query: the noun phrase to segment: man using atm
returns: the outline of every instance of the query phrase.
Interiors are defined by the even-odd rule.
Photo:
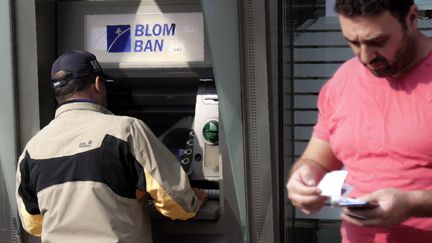
[[[80,243],[91,242],[121,242],[128,243],[143,242],[147,243],[152,242],[151,229],[146,197],[141,196],[146,192],[153,200],[156,209],[169,218],[184,220],[194,217],[203,203],[207,200],[207,194],[203,191],[191,187],[187,176],[174,156],[154,135],[144,123],[136,118],[114,115],[105,108],[107,103],[105,76],[100,65],[93,54],[83,51],[67,51],[53,63],[51,75],[52,83],[59,106],[53,120],[29,141],[20,157],[16,176],[18,209],[24,229],[31,234],[42,237],[42,242]]]

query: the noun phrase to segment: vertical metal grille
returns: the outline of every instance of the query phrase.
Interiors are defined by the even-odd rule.
[[[16,224],[11,212],[9,202],[9,197],[7,191],[2,167],[0,162],[0,243],[16,243],[18,239]]]
[[[261,220],[262,216],[261,212],[262,208],[262,204],[260,194],[261,189],[260,186],[260,168],[257,160],[259,157],[259,151],[257,119],[256,90],[255,60],[254,21],[254,5],[255,1],[251,0],[247,2],[247,23],[246,23],[248,46],[247,50],[248,56],[248,90],[248,104],[250,117],[249,118],[250,130],[249,128],[251,154],[250,159],[250,171],[252,178],[251,189],[254,207],[257,210],[253,210],[254,216],[251,221],[254,225],[257,239],[256,242],[262,242],[263,225]]]
[[[275,241],[275,212],[274,203],[276,200],[276,194],[277,188],[272,187],[277,178],[271,170],[277,162],[272,154],[275,150],[270,147],[274,142],[270,127],[272,110],[271,112],[271,79],[269,79],[268,62],[269,54],[266,29],[266,0],[246,0],[242,2],[241,20],[242,46],[243,75],[242,80],[243,92],[242,97],[244,118],[246,131],[245,135],[246,151],[245,150],[248,193],[248,215],[250,231],[250,243],[261,242],[266,243]]]

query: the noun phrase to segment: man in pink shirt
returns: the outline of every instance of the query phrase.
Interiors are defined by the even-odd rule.
[[[341,216],[343,221],[341,231],[343,243],[372,242],[416,242],[432,242],[432,48],[432,41],[417,29],[418,9],[412,0],[336,0],[335,9],[338,14],[343,36],[348,42],[356,57],[344,63],[322,89],[318,101],[319,117],[308,145],[300,159],[293,166],[287,186],[289,198],[292,204],[307,214],[311,214],[321,209],[326,199],[321,196],[317,185],[325,173],[345,167],[348,172],[347,181],[354,188],[350,196],[377,205],[367,209],[344,208]]]

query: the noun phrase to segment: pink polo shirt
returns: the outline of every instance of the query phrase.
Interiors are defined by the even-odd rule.
[[[344,163],[345,167],[349,172],[347,182],[355,188],[351,195],[357,197],[384,188],[392,187],[407,191],[414,190],[432,190],[432,55],[429,55],[422,63],[398,80],[392,80],[374,77],[355,57],[344,63],[330,80],[325,84],[320,93],[318,101],[319,115],[318,121],[314,129],[313,136],[330,143],[334,153],[338,159]],[[344,222],[341,230],[344,243],[390,242],[395,243],[411,243],[432,242],[432,218],[411,218],[401,224],[388,229],[365,227],[359,227]]]

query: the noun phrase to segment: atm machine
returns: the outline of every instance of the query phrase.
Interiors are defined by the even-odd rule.
[[[219,102],[208,49],[205,36],[203,18],[199,1],[179,1],[62,1],[57,3],[58,21],[58,54],[70,49],[82,49],[95,53],[105,72],[113,78],[108,95],[108,107],[114,114],[132,116],[144,121],[167,147],[173,152],[188,175],[192,186],[204,189],[209,193],[209,200],[194,219],[186,221],[172,221],[159,214],[156,210],[152,210],[154,243],[173,242],[241,242],[243,232],[236,219],[236,209],[231,205],[226,207],[225,191],[230,188],[224,185],[223,165],[223,151],[220,147]]]

